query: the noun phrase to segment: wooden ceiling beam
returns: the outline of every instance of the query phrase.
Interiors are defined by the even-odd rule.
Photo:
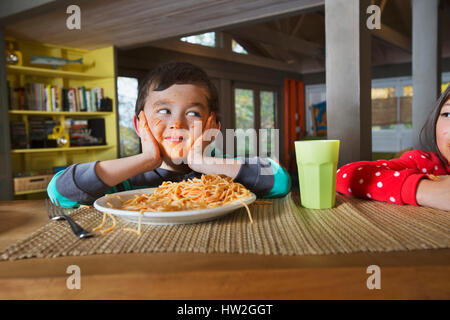
[[[372,30],[372,35],[384,41],[404,50],[411,53],[412,47],[412,42],[410,38],[406,36],[386,25],[381,24],[381,29],[376,29]]]
[[[279,47],[289,51],[292,51],[300,53],[304,55],[321,58],[324,58],[324,50],[319,44],[307,41],[281,32],[273,30],[264,26],[250,26],[227,30],[228,33],[241,37]]]
[[[302,15],[300,15],[297,21],[295,26],[292,30],[290,34],[293,36],[297,33],[301,26],[303,22],[306,15],[304,14]]]
[[[168,50],[212,58],[239,63],[283,71],[290,72],[296,72],[301,73],[301,69],[294,65],[285,63],[278,60],[267,58],[249,54],[248,55],[231,52],[221,48],[210,47],[193,44],[188,43],[176,40],[166,41],[152,44],[152,46]]]

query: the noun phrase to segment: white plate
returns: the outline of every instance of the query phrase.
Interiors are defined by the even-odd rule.
[[[195,210],[158,212],[144,212],[142,216],[142,224],[155,224],[159,225],[174,224],[184,224],[201,222],[215,219],[221,216],[225,215],[244,206],[242,203],[238,201],[219,207]],[[107,203],[108,202],[115,207],[121,207],[121,202],[118,198],[109,196],[104,196],[94,201],[94,207],[101,212],[107,211],[128,221],[139,223],[139,212],[135,211],[116,209],[109,207]],[[145,189],[141,189],[121,192],[114,194],[120,196],[121,200],[125,201],[132,198],[137,194],[147,193],[151,193],[157,188],[149,188]],[[256,200],[256,195],[251,192],[251,197],[241,200],[248,205]]]

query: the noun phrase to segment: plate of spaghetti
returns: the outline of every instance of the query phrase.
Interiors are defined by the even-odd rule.
[[[104,213],[109,213],[129,221],[141,224],[181,224],[194,223],[212,220],[232,212],[240,208],[245,207],[251,221],[251,215],[248,206],[256,200],[256,196],[241,184],[235,182],[229,177],[213,174],[208,174],[197,178],[176,182],[165,181],[159,187],[134,190],[105,195],[94,202],[94,208]]]

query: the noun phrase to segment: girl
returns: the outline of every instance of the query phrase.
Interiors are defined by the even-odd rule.
[[[105,194],[126,190],[160,186],[164,180],[177,182],[211,173],[227,175],[243,185],[260,197],[277,197],[286,195],[291,185],[289,174],[277,162],[268,158],[224,159],[210,155],[206,157],[203,152],[207,144],[203,135],[212,130],[218,132],[221,123],[215,119],[218,109],[218,97],[216,89],[204,71],[192,64],[175,62],[160,66],[150,73],[140,87],[133,120],[134,128],[141,139],[142,153],[134,156],[112,160],[92,162],[72,165],[54,176],[47,189],[50,199],[57,200],[63,207],[74,208],[82,204],[89,204]]]
[[[347,164],[339,169],[337,175],[337,191],[344,194],[398,204],[420,205],[450,211],[450,113],[450,85],[436,102],[435,107],[422,130],[420,136],[421,140],[431,138],[433,151],[431,152],[419,150],[415,150],[404,153],[399,159],[372,161],[364,161]]]

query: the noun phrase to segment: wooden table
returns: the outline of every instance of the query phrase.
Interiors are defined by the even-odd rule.
[[[49,259],[30,259],[0,262],[0,299],[7,299],[387,299],[450,299],[450,249],[384,253],[362,253],[313,256],[270,256],[231,254],[205,254],[171,253],[103,255],[67,257]],[[29,234],[48,222],[43,201],[39,200],[0,202],[0,250]],[[68,290],[65,281],[70,276],[66,271],[69,265],[79,265],[81,272],[81,289]],[[369,276],[366,272],[369,265],[378,265],[381,269],[381,289],[368,290],[366,283]]]

